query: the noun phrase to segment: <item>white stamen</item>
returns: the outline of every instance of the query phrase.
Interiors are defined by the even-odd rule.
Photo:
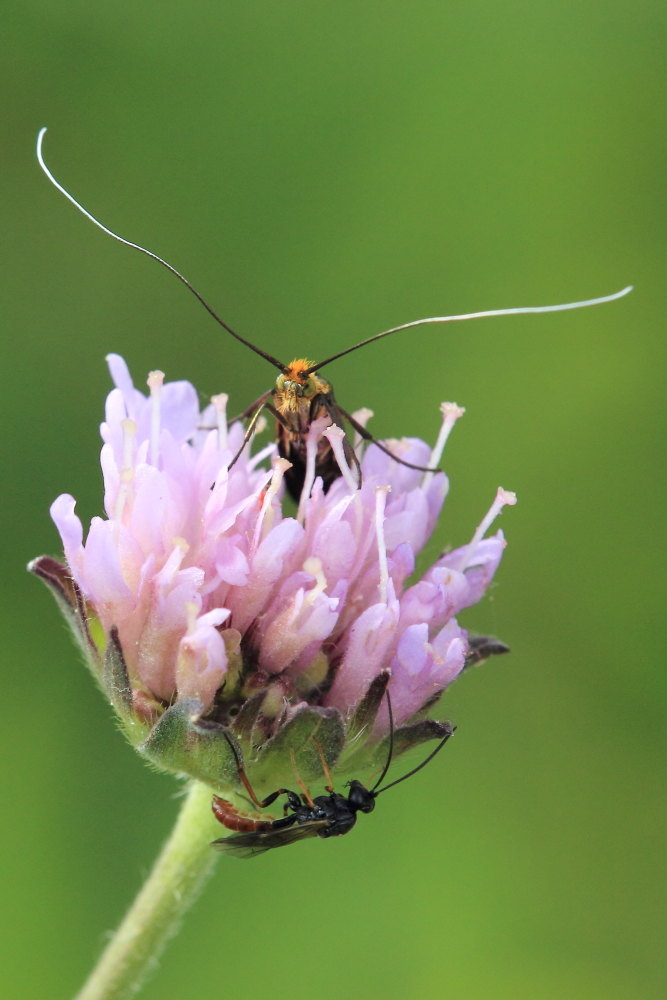
[[[255,527],[252,548],[253,555],[262,538],[271,529],[275,514],[272,503],[281,486],[284,475],[287,469],[291,468],[291,463],[285,459],[279,457],[275,463],[271,480],[269,484],[265,489],[260,512]]]
[[[165,376],[163,372],[156,370],[150,372],[147,379],[147,384],[150,390],[151,396],[151,419],[150,442],[150,462],[157,468],[159,460],[159,445],[161,422],[161,390]]]
[[[137,425],[135,421],[126,417],[121,423],[123,434],[123,464],[120,474],[120,483],[115,510],[115,520],[120,521],[124,510],[134,476],[133,458],[134,442],[137,431]]]
[[[315,578],[315,586],[305,593],[304,605],[312,605],[316,599],[327,588],[327,581],[323,571],[321,560],[317,557],[311,556],[306,559],[303,564],[303,570],[307,573]]]
[[[317,453],[319,441],[330,419],[327,415],[314,420],[310,425],[306,441],[306,465],[302,490],[300,495],[297,520],[302,525],[305,517],[305,507],[311,493],[315,477]]]
[[[220,393],[211,397],[211,402],[214,407],[216,412],[218,439],[218,445],[220,450],[226,450],[228,446],[227,433],[227,418],[226,418],[228,398],[228,394],[224,393]]]
[[[459,406],[453,402],[443,402],[440,406],[440,411],[442,415],[443,419],[436,443],[430,455],[429,464],[432,468],[436,468],[439,464],[447,441],[453,427],[457,420],[465,414],[465,408]],[[434,474],[433,472],[428,472],[424,474],[421,485],[422,489],[426,487],[428,483]]]
[[[477,528],[469,544],[463,554],[461,561],[461,571],[465,570],[472,562],[476,549],[490,526],[501,511],[504,506],[509,505],[514,506],[517,502],[517,498],[516,494],[499,487],[495,498],[489,510]]]
[[[381,602],[387,604],[388,583],[389,579],[386,546],[384,531],[384,518],[387,495],[391,490],[391,486],[381,486],[376,488],[375,503],[375,524],[378,549],[378,561],[380,574],[379,589]]]
[[[374,411],[368,408],[361,408],[360,410],[354,411],[352,415],[355,420],[365,428],[366,428],[368,422],[374,415]],[[361,436],[355,429],[353,443],[353,447],[356,452],[364,439]]]
[[[343,478],[352,492],[357,492],[359,488],[357,478],[353,473],[346,459],[343,446],[343,440],[345,436],[343,429],[336,425],[330,425],[323,433],[330,443]]]

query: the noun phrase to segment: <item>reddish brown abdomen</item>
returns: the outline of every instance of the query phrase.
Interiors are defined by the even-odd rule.
[[[217,820],[228,829],[237,832],[262,832],[271,828],[271,822],[241,815],[231,803],[214,794],[212,802],[212,810]]]

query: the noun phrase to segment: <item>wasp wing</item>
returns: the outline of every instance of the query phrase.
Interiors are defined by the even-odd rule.
[[[331,823],[327,820],[317,820],[276,830],[244,833],[216,840],[211,845],[215,850],[243,858],[250,858],[277,847],[284,846],[317,835]]]

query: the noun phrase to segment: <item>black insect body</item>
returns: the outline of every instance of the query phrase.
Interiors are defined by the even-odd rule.
[[[356,822],[357,812],[370,813],[375,807],[376,792],[368,790],[358,780],[354,779],[349,783],[350,791],[347,797],[335,792],[315,797],[313,807],[301,806],[293,812],[297,823],[302,823],[321,820],[327,824],[317,835],[324,838],[342,835],[350,831]],[[312,814],[309,818],[302,818],[306,809]]]
[[[212,807],[215,816],[225,827],[239,832],[235,835],[214,841],[212,845],[216,850],[244,858],[253,857],[268,850],[314,836],[325,838],[344,835],[355,826],[358,812],[372,813],[378,795],[415,774],[430,762],[452,735],[455,727],[445,722],[445,735],[428,757],[408,773],[379,789],[390,767],[393,750],[393,720],[388,693],[387,695],[390,717],[390,736],[387,760],[378,781],[369,789],[356,779],[349,782],[347,796],[334,791],[330,772],[320,748],[323,769],[328,780],[326,788],[328,794],[312,797],[297,773],[297,779],[302,790],[301,795],[289,789],[281,788],[263,800],[258,799],[245,773],[238,748],[229,740],[236,758],[239,776],[254,803],[260,808],[267,808],[283,793],[287,798],[284,817],[274,820],[262,820],[243,815],[227,800],[214,795]]]
[[[244,831],[238,835],[214,841],[213,846],[218,850],[241,857],[251,857],[275,847],[282,846],[313,836],[327,838],[348,833],[356,823],[357,812],[370,813],[375,807],[375,799],[378,793],[367,789],[358,780],[352,780],[348,797],[334,791],[326,795],[316,796],[309,804],[305,797],[290,790],[286,791],[289,814],[275,821],[261,821],[239,816],[228,802],[215,795],[213,805],[214,814],[226,826],[235,830],[242,822]]]

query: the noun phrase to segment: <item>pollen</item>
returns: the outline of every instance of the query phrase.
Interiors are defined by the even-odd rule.
[[[119,487],[116,500],[114,515],[114,519],[120,523],[134,478],[134,448],[138,428],[136,422],[128,417],[121,421],[123,440],[123,464],[119,471]]]
[[[151,396],[151,421],[150,444],[150,459],[152,464],[157,467],[158,463],[161,422],[161,392],[164,382],[165,375],[161,370],[150,371],[147,381]]]

